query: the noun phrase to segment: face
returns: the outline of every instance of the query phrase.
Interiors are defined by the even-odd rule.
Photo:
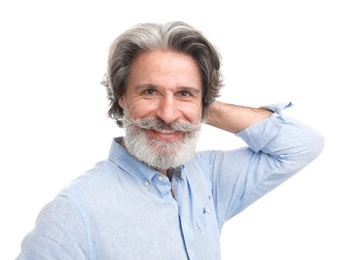
[[[123,108],[125,113],[124,124],[126,129],[125,144],[127,150],[141,160],[146,162],[147,158],[141,158],[135,154],[143,148],[146,151],[144,157],[150,158],[151,153],[160,160],[167,161],[178,156],[182,158],[177,161],[185,160],[193,155],[195,148],[195,142],[201,121],[202,99],[202,81],[200,72],[196,63],[191,57],[187,55],[165,50],[144,53],[137,56],[134,62],[128,78],[128,85],[124,96],[119,99],[119,105]],[[160,170],[160,167],[166,168],[173,167],[181,162],[174,162],[168,167],[167,162],[152,165],[149,161],[149,165]],[[129,144],[135,142],[140,139],[133,152]],[[192,147],[184,148],[190,146],[190,142]]]

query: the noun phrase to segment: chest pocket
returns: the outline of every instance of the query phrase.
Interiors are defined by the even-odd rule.
[[[195,246],[197,252],[202,252],[205,254],[199,259],[209,259],[213,260],[220,259],[220,246],[219,231],[216,218],[216,214],[212,198],[210,195],[207,198],[207,199],[199,209],[196,221],[197,226],[196,227]]]

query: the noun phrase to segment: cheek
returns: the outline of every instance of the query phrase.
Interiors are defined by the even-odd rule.
[[[198,105],[194,105],[196,106],[192,106],[185,110],[183,112],[184,117],[190,122],[194,124],[196,124],[201,123],[202,111],[202,107]]]
[[[129,116],[134,120],[137,120],[145,117],[152,116],[153,114],[154,109],[153,108],[151,105],[145,104],[142,102],[135,102],[134,104],[130,106],[129,104],[128,109]]]

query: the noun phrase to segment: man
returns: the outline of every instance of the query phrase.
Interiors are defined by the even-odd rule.
[[[178,259],[221,259],[219,237],[224,223],[261,197],[279,185],[314,160],[321,152],[324,142],[320,133],[296,120],[282,114],[282,110],[292,104],[280,104],[259,108],[253,108],[222,103],[215,100],[223,84],[220,71],[220,56],[210,42],[197,30],[182,22],[174,22],[163,25],[155,24],[138,24],[118,37],[111,46],[108,63],[108,71],[104,80],[110,102],[109,114],[120,126],[125,128],[125,136],[113,139],[109,157],[75,180],[44,207],[37,219],[35,228],[23,239],[21,252],[17,259]],[[195,152],[202,122],[235,134],[246,142],[249,146],[229,151],[213,151]]]

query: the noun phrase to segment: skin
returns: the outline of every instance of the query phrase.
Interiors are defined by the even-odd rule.
[[[211,125],[217,128],[233,133],[237,133],[254,124],[271,116],[274,112],[260,108],[256,108],[237,105],[224,103],[223,102],[215,101],[210,106],[208,111],[207,124]]]

